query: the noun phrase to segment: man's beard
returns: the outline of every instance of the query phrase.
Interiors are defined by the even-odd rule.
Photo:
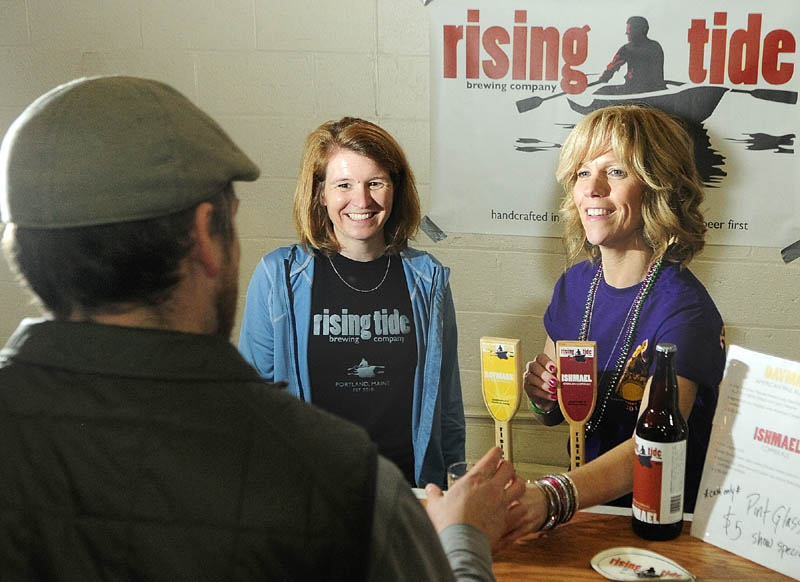
[[[238,274],[231,264],[215,299],[216,323],[216,329],[213,334],[230,341],[231,334],[234,326],[238,296]]]

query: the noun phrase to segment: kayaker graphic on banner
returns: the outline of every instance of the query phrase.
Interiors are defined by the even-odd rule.
[[[706,188],[704,209],[710,244],[783,247],[800,239],[800,161],[795,143],[800,123],[798,52],[800,17],[794,2],[773,0],[755,4],[739,0],[651,2],[568,0],[539,1],[481,0],[472,2],[436,0],[428,5],[431,27],[431,220],[444,231],[560,237],[557,212],[561,191],[554,178],[559,151],[570,130],[587,113],[610,104],[637,103],[658,107],[682,119],[695,143],[695,158]]]

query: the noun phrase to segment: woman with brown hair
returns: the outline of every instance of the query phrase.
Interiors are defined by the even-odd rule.
[[[363,426],[384,454],[402,469],[410,483],[421,487],[430,482],[444,487],[447,465],[464,459],[465,427],[458,365],[455,312],[448,280],[450,271],[427,253],[410,248],[407,241],[416,234],[420,221],[420,205],[413,174],[400,145],[383,128],[364,120],[349,117],[323,124],[308,136],[294,199],[294,222],[301,243],[272,251],[259,262],[250,282],[238,346],[244,356],[268,381],[287,381],[290,393]]]

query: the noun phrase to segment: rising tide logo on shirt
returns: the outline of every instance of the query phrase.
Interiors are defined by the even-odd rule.
[[[366,358],[362,358],[358,364],[348,367],[347,371],[348,375],[363,378],[373,378],[384,373],[386,366],[370,364]]]
[[[377,342],[403,342],[407,334],[411,333],[412,329],[409,317],[401,314],[397,308],[391,310],[384,308],[365,314],[353,313],[345,307],[338,313],[332,313],[326,308],[320,313],[314,314],[312,320],[312,335],[317,336],[327,336],[330,342],[337,342],[358,343],[362,340]]]

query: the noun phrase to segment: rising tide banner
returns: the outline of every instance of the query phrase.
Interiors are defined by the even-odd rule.
[[[740,0],[693,1],[569,0],[435,0],[428,5],[430,19],[431,125],[432,190],[429,217],[443,231],[560,237],[557,211],[561,192],[554,177],[559,150],[572,127],[587,113],[609,104],[640,103],[658,107],[682,119],[695,142],[695,157],[706,188],[705,215],[711,244],[784,247],[800,239],[800,161],[794,145],[800,124],[798,53],[800,14],[793,0],[744,1]]]

